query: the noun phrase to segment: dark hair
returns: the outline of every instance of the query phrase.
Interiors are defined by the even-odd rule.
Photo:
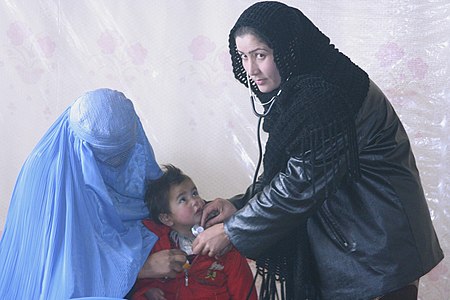
[[[145,201],[148,208],[150,212],[150,216],[155,223],[162,224],[162,223],[159,219],[160,214],[165,213],[170,213],[169,198],[170,189],[175,185],[179,185],[184,181],[191,178],[184,174],[180,169],[176,167],[171,164],[167,164],[162,166],[163,171],[163,175],[159,178],[155,180],[149,180],[147,183],[147,188],[145,197]]]
[[[273,49],[273,47],[269,39],[265,36],[259,31],[255,28],[250,26],[242,26],[238,28],[237,28],[234,33],[233,35],[236,40],[237,37],[241,37],[245,35],[250,34],[254,36],[259,40],[265,44],[270,48]]]

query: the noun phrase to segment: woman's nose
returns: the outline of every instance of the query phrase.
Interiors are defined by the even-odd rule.
[[[254,75],[258,74],[259,70],[257,63],[252,59],[249,59],[248,63],[247,64],[247,69],[248,67],[247,73],[250,75]]]

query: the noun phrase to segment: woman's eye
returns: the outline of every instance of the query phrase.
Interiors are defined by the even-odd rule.
[[[257,59],[264,59],[266,57],[265,54],[259,53],[257,53],[256,56]]]
[[[247,55],[243,53],[240,53],[240,56],[242,60],[246,60],[247,59]]]

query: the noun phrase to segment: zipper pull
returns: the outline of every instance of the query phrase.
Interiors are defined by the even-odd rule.
[[[191,266],[189,262],[189,260],[186,260],[185,264],[183,266],[184,271],[185,275],[185,285],[187,288],[188,284],[188,280],[189,281],[188,277],[188,273]]]
[[[185,285],[187,288],[189,284],[188,283],[189,279],[188,278],[188,270],[183,271],[185,272]]]

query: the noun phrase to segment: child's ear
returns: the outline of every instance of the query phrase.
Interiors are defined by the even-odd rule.
[[[170,215],[166,213],[161,213],[159,216],[159,220],[165,225],[169,226],[169,227],[173,225],[173,223],[172,219]]]

